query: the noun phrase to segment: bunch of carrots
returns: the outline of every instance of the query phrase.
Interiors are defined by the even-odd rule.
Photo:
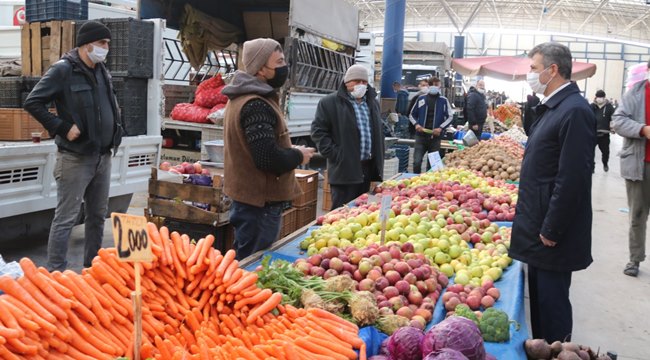
[[[315,309],[305,310],[281,305],[282,294],[257,287],[257,274],[239,268],[234,251],[230,250],[223,254],[213,248],[214,237],[209,235],[193,244],[188,237],[150,223],[147,227],[154,257],[152,263],[143,263],[141,268],[142,308],[142,333],[141,358],[166,359],[357,359],[355,349],[360,349],[360,357],[365,357],[365,345],[358,335],[358,328],[353,324],[325,311]],[[113,359],[119,356],[132,357],[134,337],[132,293],[135,288],[135,268],[132,263],[119,262],[115,248],[100,249],[91,267],[79,274],[69,271],[49,273],[45,268],[38,268],[27,257],[19,261],[25,275],[17,280],[7,276],[0,277],[0,289],[6,294],[0,295],[0,359]]]

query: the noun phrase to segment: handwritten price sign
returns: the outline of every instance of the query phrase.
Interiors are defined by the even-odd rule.
[[[146,229],[147,219],[142,216],[137,216],[119,213],[111,213],[111,217],[113,228],[113,234],[116,248],[118,252],[119,260],[123,262],[149,262],[153,261],[153,255],[151,249],[151,243],[148,237]]]

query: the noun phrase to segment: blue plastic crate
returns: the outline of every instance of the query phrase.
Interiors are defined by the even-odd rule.
[[[28,23],[35,22],[40,22],[54,20],[88,20],[88,0],[26,0],[25,4],[26,20]]]

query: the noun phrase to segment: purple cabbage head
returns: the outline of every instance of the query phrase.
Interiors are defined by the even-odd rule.
[[[437,350],[427,355],[423,360],[467,360],[468,358],[460,352],[456,350],[448,348],[442,348],[444,349]]]
[[[389,356],[385,355],[375,355],[371,357],[370,356],[369,360],[391,360],[391,358]]]
[[[446,319],[429,330],[425,335],[421,344],[422,356],[424,357],[435,351],[447,348],[460,352],[470,360],[485,360],[486,356],[483,340],[478,326],[472,321],[463,317],[453,316]]]
[[[388,348],[390,358],[394,360],[422,360],[422,353],[420,345],[425,333],[421,330],[413,327],[408,326],[399,329],[389,337]]]
[[[381,344],[380,347],[378,354],[380,355],[384,355],[389,356],[388,345],[390,338],[391,337],[388,337],[384,339]]]

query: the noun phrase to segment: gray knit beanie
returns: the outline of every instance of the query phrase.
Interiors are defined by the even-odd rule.
[[[346,72],[345,76],[344,77],[344,83],[346,83],[353,80],[361,80],[368,81],[368,70],[363,65],[355,64],[350,67]]]
[[[266,63],[271,55],[277,48],[282,46],[276,41],[269,38],[260,38],[244,42],[243,47],[243,60],[244,71],[250,75],[255,75]]]

